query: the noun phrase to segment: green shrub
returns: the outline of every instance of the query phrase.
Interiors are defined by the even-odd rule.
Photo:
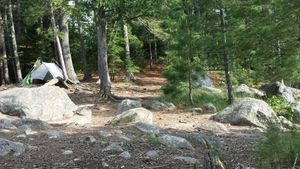
[[[147,142],[152,145],[155,146],[159,146],[160,144],[160,143],[157,137],[153,136],[154,135],[150,135],[148,136],[147,137]]]
[[[292,121],[294,121],[294,113],[291,105],[290,105],[284,101],[281,97],[277,96],[273,96],[267,100],[268,104],[271,106],[278,116],[283,116],[289,120]]]
[[[256,165],[257,168],[266,169],[275,169],[288,168],[292,168],[296,158],[300,155],[300,135],[299,131],[294,130],[287,132],[285,132],[281,131],[278,127],[274,127],[274,126],[269,128],[266,134],[266,139],[262,140],[258,145],[253,152],[256,159],[257,167]]]
[[[202,88],[198,88],[193,90],[193,98],[195,105],[199,106],[207,103],[211,103],[215,105],[218,111],[224,109],[227,105],[227,98],[225,93],[215,93],[201,89]],[[186,106],[190,105],[190,103],[188,99],[188,93],[187,89],[178,87],[174,88],[170,87],[166,87],[163,89],[165,94],[161,99],[168,102],[171,102],[177,105],[182,106]]]

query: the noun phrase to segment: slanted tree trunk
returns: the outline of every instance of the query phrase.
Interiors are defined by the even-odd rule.
[[[126,23],[124,20],[123,27],[124,35],[125,45],[126,61],[125,60],[126,66],[126,72],[124,81],[127,82],[129,82],[135,79],[133,73],[130,69],[131,58],[130,55],[130,46],[129,39],[128,28]]]
[[[85,42],[83,37],[82,26],[79,20],[78,23],[78,29],[80,41],[80,51],[81,57],[83,64],[84,77],[83,80],[89,80],[91,79],[91,75],[89,71],[87,62],[86,49]]]
[[[66,69],[69,80],[70,80],[74,83],[78,83],[79,82],[76,74],[74,68],[71,55],[70,49],[69,36],[68,21],[68,17],[64,12],[62,15],[60,27],[61,28],[62,36],[61,40],[62,44],[62,48],[64,59]]]
[[[59,58],[62,70],[63,71],[64,81],[65,83],[68,79],[68,77],[65,65],[63,54],[60,41],[58,36],[57,33],[56,22],[55,20],[53,8],[51,2],[50,2],[51,18],[51,24],[54,34],[55,39],[55,43],[57,46],[56,45],[59,54]]]
[[[0,12],[0,54],[1,64],[2,80],[2,84],[9,84],[10,82],[8,66],[7,61],[6,47],[5,40],[4,23]]]
[[[225,15],[225,11],[224,9],[220,9],[220,13],[221,25],[223,36],[223,56],[225,72],[227,88],[228,98],[228,103],[231,104],[232,104],[234,100],[232,91],[233,92],[231,79],[230,72],[230,63],[229,56],[226,49],[227,42],[226,35]]]
[[[103,99],[109,99],[112,97],[111,90],[111,82],[109,74],[108,64],[107,57],[107,39],[106,41],[107,35],[107,23],[106,12],[104,7],[100,7],[97,11],[97,16],[98,20],[97,24],[97,28],[98,48],[98,70],[99,76],[101,80],[100,85],[100,94]]]
[[[22,80],[22,75],[20,63],[18,55],[18,51],[16,37],[15,29],[14,25],[13,16],[12,5],[11,0],[9,2],[9,14],[10,18],[11,34],[12,44],[14,56],[15,63],[16,67],[17,75],[17,80],[16,78],[17,83],[20,83]]]

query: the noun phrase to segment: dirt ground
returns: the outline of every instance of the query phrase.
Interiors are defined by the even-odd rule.
[[[95,78],[92,82],[84,82],[75,88],[66,90],[73,101],[78,105],[89,104],[92,108],[93,116],[92,123],[83,127],[75,128],[70,128],[59,125],[55,125],[54,130],[64,131],[67,135],[62,137],[51,139],[42,131],[37,134],[28,136],[25,138],[17,138],[18,132],[9,132],[5,130],[0,131],[0,138],[5,138],[14,141],[20,142],[26,144],[26,151],[20,156],[16,157],[11,155],[0,158],[0,169],[23,169],[41,168],[62,169],[66,168],[95,169],[105,168],[148,169],[186,169],[196,167],[173,159],[176,156],[187,156],[197,158],[200,162],[199,168],[203,168],[205,149],[202,144],[193,144],[195,150],[171,149],[157,143],[154,138],[141,132],[132,126],[114,126],[108,125],[111,119],[118,114],[118,102],[113,102],[105,103],[101,102],[97,96],[98,90],[98,85]],[[230,132],[226,133],[205,130],[202,126],[212,126],[217,123],[209,119],[211,115],[186,112],[179,110],[163,111],[154,112],[154,125],[158,126],[164,129],[163,133],[175,135],[190,134],[201,134],[204,136],[213,136],[219,139],[222,144],[220,151],[220,156],[229,169],[235,168],[240,164],[253,166],[255,163],[253,156],[250,152],[255,146],[258,140],[263,138],[257,134],[257,128],[226,125]],[[119,96],[134,98],[145,102],[161,95],[159,88],[167,81],[159,76],[159,72],[154,71],[150,71],[146,73],[139,74],[137,83],[124,83],[120,81],[113,84],[112,92]],[[124,150],[128,151],[131,155],[131,159],[124,159],[114,152],[102,152],[109,142],[120,142]],[[158,150],[160,157],[153,159],[147,158],[145,153],[150,150]],[[80,141],[87,136],[94,136],[97,141],[93,145]],[[109,131],[114,134],[110,137],[104,138],[99,135],[98,131]],[[66,150],[71,150],[74,152],[68,156],[61,153]],[[109,165],[104,166],[103,162]]]

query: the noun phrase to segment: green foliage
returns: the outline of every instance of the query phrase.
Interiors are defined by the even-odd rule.
[[[201,89],[200,88],[198,89],[194,89],[193,92],[193,97],[195,105],[202,105],[208,103],[213,103],[216,107],[218,111],[224,109],[227,105],[227,98],[225,93],[215,93]],[[167,102],[171,102],[177,105],[182,106],[186,106],[190,105],[189,101],[188,100],[188,93],[186,88],[177,86],[175,89],[174,86],[165,86],[164,85],[163,90],[166,94],[160,99],[167,101]]]
[[[294,114],[292,106],[286,103],[281,97],[277,96],[273,96],[267,100],[268,104],[271,106],[278,116],[283,116],[289,120],[292,121],[294,120]]]
[[[292,168],[293,165],[295,160],[298,156],[300,153],[300,135],[299,131],[293,130],[294,131],[285,132],[281,131],[278,127],[271,126],[268,130],[266,134],[266,138],[260,142],[253,152],[254,152],[254,156],[256,157],[256,162],[257,168],[266,169]]]
[[[148,143],[153,146],[159,146],[160,144],[160,143],[157,137],[153,136],[154,135],[151,135],[147,136],[146,140],[147,138],[147,143]]]

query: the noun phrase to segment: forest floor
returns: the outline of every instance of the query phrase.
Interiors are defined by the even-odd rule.
[[[90,82],[83,82],[78,89],[73,89],[67,90],[70,97],[77,105],[90,104],[93,106],[93,116],[92,123],[84,127],[72,128],[56,125],[52,130],[57,130],[65,132],[66,136],[51,139],[43,132],[23,138],[17,137],[17,133],[4,131],[0,131],[0,137],[24,143],[27,147],[25,153],[18,157],[10,156],[0,157],[0,169],[23,168],[27,169],[38,168],[78,168],[82,169],[87,168],[92,169],[96,168],[157,169],[175,169],[173,168],[184,169],[193,168],[193,166],[174,159],[175,156],[186,156],[193,157],[199,160],[200,164],[199,168],[203,168],[205,149],[202,144],[194,145],[195,150],[171,149],[157,143],[152,137],[141,132],[134,127],[129,125],[125,126],[113,126],[109,125],[110,120],[118,114],[118,102],[101,103],[97,97],[98,87],[96,83],[97,78]],[[208,118],[212,115],[186,112],[179,109],[170,111],[160,111],[154,112],[154,125],[158,126],[164,129],[163,133],[175,135],[186,134],[201,134],[205,136],[213,136],[219,139],[222,144],[220,152],[220,156],[229,169],[235,168],[240,164],[254,166],[255,162],[251,151],[262,137],[257,132],[257,128],[226,125],[229,131],[228,133],[216,130],[206,130],[217,123]],[[128,97],[146,102],[161,95],[160,88],[167,81],[160,76],[160,71],[150,71],[146,73],[141,73],[137,75],[139,80],[136,84],[132,83],[124,83],[119,80],[113,84],[113,93],[119,96]],[[108,142],[121,142],[123,149],[131,154],[131,159],[125,159],[121,157],[115,152],[107,152],[101,151],[106,147]],[[159,151],[159,157],[152,159],[148,158],[145,153],[150,150],[155,150]],[[81,141],[87,136],[94,136],[97,140],[95,144],[87,144]],[[112,133],[112,136],[104,138],[99,135],[99,131],[108,131]],[[72,150],[73,153],[67,155],[61,154],[66,150]]]

